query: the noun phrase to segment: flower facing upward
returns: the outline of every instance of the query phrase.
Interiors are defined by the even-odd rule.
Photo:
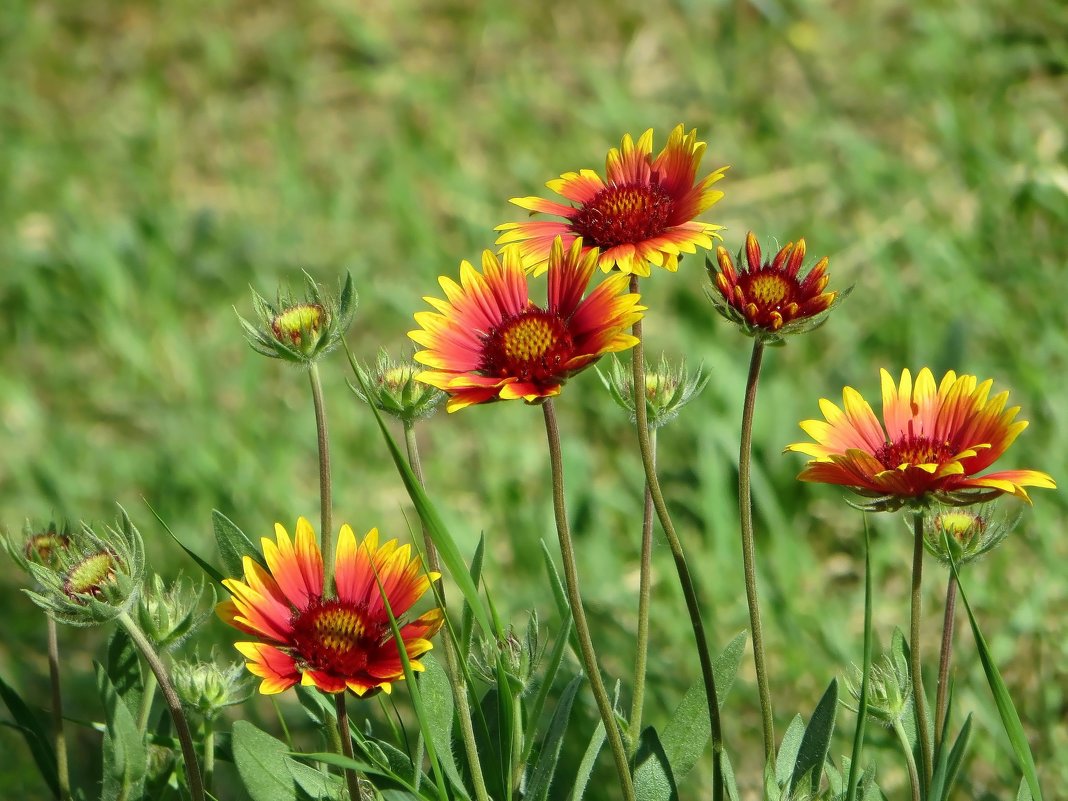
[[[904,369],[898,385],[886,370],[882,370],[883,424],[875,416],[870,406],[856,390],[847,386],[843,392],[844,411],[826,399],[819,402],[826,420],[804,420],[800,427],[816,441],[791,444],[785,449],[814,456],[797,478],[801,480],[843,485],[874,499],[872,508],[887,509],[934,500],[961,505],[1007,493],[1029,502],[1025,486],[1056,488],[1052,477],[1036,470],[1012,470],[976,475],[998,459],[1027,425],[1026,421],[1013,421],[1020,407],[1005,408],[1008,391],[988,399],[992,380],[978,384],[976,377],[948,372],[937,387],[930,369],[921,369],[914,386],[910,372]]]
[[[828,260],[825,256],[803,278],[800,273],[806,252],[805,239],[786,244],[769,263],[762,261],[761,249],[753,233],[749,232],[746,237],[744,266],[738,272],[726,248],[717,248],[718,271],[709,260],[707,267],[714,286],[708,294],[717,311],[727,319],[737,324],[748,334],[772,342],[780,342],[785,335],[809,330],[821,324],[830,310],[841,298],[837,292],[824,292],[828,282],[826,271]],[[742,263],[741,251],[737,260]]]
[[[262,678],[261,693],[276,694],[299,682],[334,694],[349,689],[360,696],[380,689],[388,693],[393,682],[404,678],[402,662],[382,597],[383,592],[395,616],[401,618],[439,575],[423,573],[419,558],[411,558],[410,547],[391,540],[379,546],[378,529],[372,529],[358,546],[350,525],[341,526],[335,562],[336,598],[324,595],[323,560],[309,521],[299,518],[294,542],[280,524],[276,524],[276,542],[264,537],[261,542],[269,573],[249,557],[244,557],[244,579],[227,579],[222,583],[234,596],[217,607],[218,615],[229,624],[261,641],[235,643],[250,672]],[[433,647],[429,639],[443,624],[442,610],[435,608],[400,628],[401,639],[414,671],[424,667],[415,659]]]
[[[519,243],[524,265],[543,272],[555,237],[562,236],[566,247],[581,237],[588,247],[600,248],[599,265],[606,273],[614,267],[626,274],[650,275],[650,263],[677,271],[679,253],[696,253],[696,246],[710,248],[720,226],[694,220],[724,195],[710,187],[724,176],[725,166],[696,182],[696,175],[706,144],[696,140],[696,129],[687,133],[681,124],[671,132],[666,146],[656,157],[652,157],[652,129],[645,131],[636,144],[629,134],[624,136],[620,148],[608,151],[604,180],[594,171],[569,172],[547,183],[548,188],[570,201],[571,205],[535,197],[513,198],[511,202],[534,213],[540,212],[565,218],[561,221],[534,221],[500,224],[497,244]]]
[[[528,299],[529,286],[517,248],[506,248],[501,261],[490,251],[484,251],[481,275],[466,261],[462,263],[460,285],[445,276],[438,280],[448,299],[424,298],[439,311],[417,313],[414,317],[421,327],[408,335],[426,349],[416,353],[414,359],[432,369],[420,373],[416,379],[449,393],[449,413],[476,403],[521,398],[531,403],[559,394],[564,381],[609,352],[618,352],[634,346],[638,341],[626,331],[644,312],[637,294],[623,294],[629,281],[625,275],[612,275],[583,297],[597,266],[598,250],[583,251],[582,240],[575,240],[565,253],[560,237],[552,245],[548,268],[548,303],[544,309]]]

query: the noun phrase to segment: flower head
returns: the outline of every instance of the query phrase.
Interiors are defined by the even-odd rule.
[[[279,290],[276,303],[271,304],[253,290],[252,297],[259,324],[255,325],[238,315],[247,340],[254,350],[266,356],[300,364],[309,364],[332,349],[340,342],[351,322],[356,306],[356,295],[352,285],[351,276],[347,275],[336,298],[325,291],[307,275],[304,300],[297,300],[289,291]]]
[[[657,366],[645,363],[645,393],[648,424],[653,429],[665,426],[677,417],[682,408],[702,392],[710,380],[710,376],[701,366],[691,375],[684,361],[677,366],[671,364],[662,356]],[[597,368],[603,382],[616,404],[630,412],[633,423],[635,416],[635,408],[632,372],[613,357],[610,365],[603,373]]]
[[[276,540],[261,539],[267,571],[248,556],[244,557],[244,579],[227,579],[222,583],[234,596],[216,607],[221,619],[260,641],[235,643],[250,672],[262,678],[260,693],[276,694],[299,682],[334,694],[349,689],[359,696],[391,689],[391,683],[405,676],[383,595],[397,619],[412,607],[439,574],[422,572],[420,558],[411,558],[411,547],[392,540],[380,545],[378,530],[373,528],[358,545],[350,525],[340,527],[335,563],[336,598],[325,595],[323,560],[309,521],[299,518],[294,541],[280,524],[275,525]],[[432,648],[429,638],[442,626],[443,614],[437,607],[400,627],[401,639],[414,671],[424,669],[416,658]]]
[[[476,403],[520,398],[533,403],[559,394],[566,380],[607,353],[625,350],[638,343],[625,329],[642,317],[638,294],[624,294],[629,280],[623,275],[610,276],[583,298],[597,265],[598,250],[582,251],[582,240],[575,240],[566,252],[559,237],[553,243],[548,266],[548,304],[543,308],[529,300],[529,285],[516,248],[506,248],[501,261],[490,251],[484,251],[481,275],[466,261],[462,263],[460,284],[444,276],[438,280],[448,299],[425,298],[438,312],[419,312],[414,317],[421,328],[408,335],[426,349],[415,353],[415,361],[430,367],[415,378],[450,394],[447,409],[451,412]]]
[[[697,182],[697,170],[707,144],[697,141],[695,129],[687,134],[681,123],[671,132],[666,146],[656,157],[652,155],[652,129],[647,130],[635,144],[629,133],[623,137],[620,149],[612,148],[607,155],[604,181],[594,170],[569,171],[546,186],[566,199],[571,205],[535,197],[513,198],[511,202],[534,213],[544,213],[565,218],[561,221],[534,221],[500,224],[497,244],[519,243],[524,264],[539,273],[545,270],[554,238],[563,237],[565,248],[580,237],[588,247],[600,248],[599,265],[606,273],[614,268],[626,274],[649,276],[651,263],[676,272],[680,253],[695,253],[697,245],[709,249],[721,226],[694,220],[723,196],[723,192],[710,188],[724,176],[724,166]]]
[[[740,271],[736,269],[729,253],[722,247],[717,248],[718,271],[709,260],[706,265],[714,286],[707,293],[719,314],[737,324],[748,335],[757,337],[770,344],[781,342],[786,335],[812,330],[824,322],[831,309],[848,293],[824,292],[828,282],[826,271],[828,260],[825,256],[802,277],[800,273],[806,253],[805,239],[782,247],[771,261],[762,261],[761,247],[751,231],[746,236],[744,265]],[[743,255],[739,250],[738,263],[743,266]]]
[[[883,420],[882,424],[857,390],[847,386],[842,393],[844,410],[824,398],[819,402],[826,420],[805,420],[800,425],[816,442],[794,443],[785,449],[815,456],[798,476],[799,480],[844,485],[873,500],[868,508],[886,510],[906,505],[927,505],[931,500],[963,506],[1007,493],[1030,503],[1025,487],[1056,488],[1050,475],[1036,470],[1010,470],[978,475],[1000,457],[1027,425],[1026,421],[1013,421],[1020,407],[1006,408],[1007,390],[990,399],[991,379],[979,384],[976,377],[948,372],[937,386],[930,370],[924,367],[913,384],[910,370],[904,369],[898,385],[886,370],[882,370]]]
[[[354,362],[354,369],[359,373],[360,383],[350,384],[350,388],[358,398],[383,412],[409,424],[432,415],[439,410],[446,396],[442,391],[416,380],[416,376],[422,371],[421,365],[407,359],[396,362],[381,350],[374,366],[367,366]],[[368,388],[366,393],[361,386]]]

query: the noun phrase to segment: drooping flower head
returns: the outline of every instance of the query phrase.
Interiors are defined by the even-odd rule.
[[[562,236],[566,248],[578,237],[588,246],[600,248],[599,265],[606,273],[614,268],[626,274],[649,276],[651,263],[676,272],[680,253],[696,253],[696,247],[710,248],[721,226],[694,220],[723,196],[723,192],[710,188],[725,175],[724,166],[697,182],[697,171],[707,143],[697,141],[696,129],[686,133],[681,123],[671,132],[666,146],[657,156],[652,156],[652,129],[647,130],[635,144],[629,133],[623,137],[620,149],[611,148],[606,159],[605,180],[590,169],[566,173],[546,186],[569,201],[571,205],[534,197],[513,198],[511,202],[534,213],[543,213],[565,218],[561,221],[534,221],[500,224],[497,244],[519,243],[524,264],[538,273],[544,271],[554,239]]]
[[[438,280],[448,299],[425,298],[438,312],[418,312],[414,317],[421,328],[408,333],[411,338],[426,349],[416,353],[414,359],[430,368],[415,378],[449,393],[449,413],[473,404],[521,398],[532,403],[559,394],[566,380],[607,353],[627,350],[638,342],[625,330],[641,317],[638,294],[624,294],[629,279],[620,273],[606,279],[583,297],[597,267],[598,250],[583,251],[582,239],[575,239],[566,252],[559,237],[553,242],[548,263],[548,304],[542,308],[529,299],[529,281],[516,248],[506,248],[501,259],[488,250],[483,253],[481,274],[466,261],[461,264],[460,284],[444,276]]]
[[[882,370],[883,419],[881,424],[869,405],[853,387],[843,389],[843,409],[823,398],[819,403],[826,420],[805,420],[800,425],[816,442],[794,443],[785,449],[814,456],[797,478],[801,480],[842,485],[873,499],[870,508],[891,509],[906,505],[926,505],[933,500],[960,506],[1008,493],[1030,503],[1025,487],[1056,488],[1052,477],[1037,470],[1010,470],[978,475],[998,459],[1028,424],[1024,421],[1013,422],[1020,407],[1006,408],[1007,390],[990,399],[991,379],[978,384],[976,377],[948,372],[937,386],[930,370],[924,367],[913,384],[909,370],[904,369],[898,385],[886,370]]]
[[[411,547],[392,540],[380,545],[377,529],[372,529],[358,545],[350,525],[341,526],[335,561],[336,598],[324,594],[323,560],[309,521],[299,518],[294,541],[280,524],[275,525],[276,540],[261,539],[266,570],[249,556],[244,558],[244,579],[227,579],[222,583],[234,596],[216,607],[220,617],[232,626],[259,639],[255,642],[236,642],[250,672],[262,678],[260,693],[276,694],[299,682],[334,694],[350,688],[358,697],[381,690],[389,693],[393,682],[404,678],[402,662],[382,594],[399,620],[439,576],[435,573],[424,574],[419,557],[411,558]],[[416,658],[433,647],[429,639],[443,625],[442,611],[436,608],[400,627],[400,634],[413,671],[424,669]]]
[[[806,244],[804,238],[782,247],[771,261],[762,261],[761,247],[752,231],[746,236],[744,264],[741,251],[737,258],[742,270],[737,270],[727,250],[721,246],[717,248],[718,269],[708,260],[707,268],[714,285],[707,294],[721,316],[740,326],[745,333],[770,343],[779,342],[787,335],[811,330],[824,322],[829,312],[844,296],[836,292],[825,292],[829,278],[826,272],[828,258],[822,258],[803,277],[800,273],[806,253]]]

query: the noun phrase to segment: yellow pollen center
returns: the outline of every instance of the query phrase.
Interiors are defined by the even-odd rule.
[[[750,286],[750,294],[757,302],[765,306],[773,306],[782,302],[787,296],[788,288],[784,280],[776,275],[763,274],[755,277]]]
[[[299,304],[286,309],[272,320],[271,327],[276,337],[280,340],[288,340],[293,344],[298,345],[302,344],[302,335],[306,332],[313,334],[317,334],[321,328],[326,314],[324,308],[317,304]]]
[[[116,562],[112,554],[107,552],[98,552],[87,557],[73,567],[69,572],[64,583],[64,589],[67,595],[72,597],[79,594],[97,594],[103,585],[114,578]]]
[[[503,332],[503,352],[509,358],[521,362],[528,362],[542,357],[550,350],[555,341],[554,332],[545,320],[537,318],[526,318]]]
[[[314,621],[314,629],[322,647],[337,652],[349,651],[360,644],[360,639],[366,635],[366,629],[365,624],[359,615],[348,609],[343,608],[325,609]]]

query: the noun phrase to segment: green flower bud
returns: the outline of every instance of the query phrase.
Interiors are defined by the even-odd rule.
[[[889,655],[884,655],[881,661],[872,663],[869,675],[866,707],[868,714],[888,727],[893,727],[902,719],[909,707],[912,690],[910,674],[907,666],[903,661],[891,659]],[[847,690],[859,705],[861,694],[862,671],[854,665],[853,676],[846,679]]]
[[[232,663],[222,667],[216,664],[214,651],[211,661],[176,662],[173,667],[173,680],[175,689],[184,707],[198,713],[207,720],[212,720],[226,707],[244,702],[254,693],[256,679],[246,672],[242,663]]]
[[[55,522],[51,522],[43,529],[34,527],[28,520],[24,525],[21,541],[9,539],[6,535],[0,537],[0,545],[20,568],[29,573],[31,562],[48,567],[54,567],[60,559],[60,554],[68,549],[70,545],[69,527],[65,524],[62,529],[58,528]]]
[[[442,407],[447,395],[440,390],[415,380],[415,376],[426,368],[408,359],[395,363],[383,349],[379,354],[373,367],[357,364],[355,368],[370,394],[365,394],[359,384],[349,383],[350,388],[361,400],[410,425],[419,419],[430,417]]]
[[[259,325],[251,323],[238,315],[248,341],[252,348],[263,355],[299,364],[310,364],[338,345],[352,321],[357,300],[352,284],[351,275],[347,275],[336,297],[327,294],[305,273],[306,281],[305,299],[297,301],[288,290],[278,290],[276,303],[272,305],[254,290],[251,294]]]
[[[192,580],[179,576],[168,589],[159,575],[155,574],[149,586],[141,597],[138,606],[138,619],[141,629],[160,649],[167,650],[175,648],[191,635],[211,613],[215,603],[215,595],[212,589],[212,601],[205,610],[197,612],[205,587],[203,576],[198,587]]]
[[[927,551],[945,564],[955,563],[958,567],[976,560],[998,546],[1018,524],[1023,515],[1024,504],[1012,497],[1004,496],[990,502],[964,507],[935,505],[924,511],[924,544]]]
[[[532,610],[529,615],[528,622],[524,636],[520,637],[510,625],[503,638],[485,638],[481,640],[481,657],[476,656],[472,661],[473,669],[486,683],[495,685],[499,682],[496,667],[498,655],[503,663],[504,671],[512,693],[517,696],[523,694],[530,686],[543,652],[540,642],[538,618],[536,611]]]
[[[98,625],[109,621],[131,608],[137,600],[145,569],[143,545],[140,534],[120,506],[121,516],[114,527],[108,525],[100,535],[87,524],[69,534],[66,549],[56,549],[49,554],[50,565],[28,560],[25,565],[39,586],[34,590],[25,590],[31,599],[57,621],[77,626]]]
[[[659,363],[655,368],[647,363],[645,373],[645,392],[648,421],[651,429],[662,427],[675,419],[683,407],[696,397],[705,388],[710,378],[700,366],[691,377],[684,361],[676,367],[667,362],[666,358],[662,355]],[[617,404],[631,413],[632,422],[635,418],[632,370],[613,357],[610,364],[604,372],[597,368],[602,381]]]

